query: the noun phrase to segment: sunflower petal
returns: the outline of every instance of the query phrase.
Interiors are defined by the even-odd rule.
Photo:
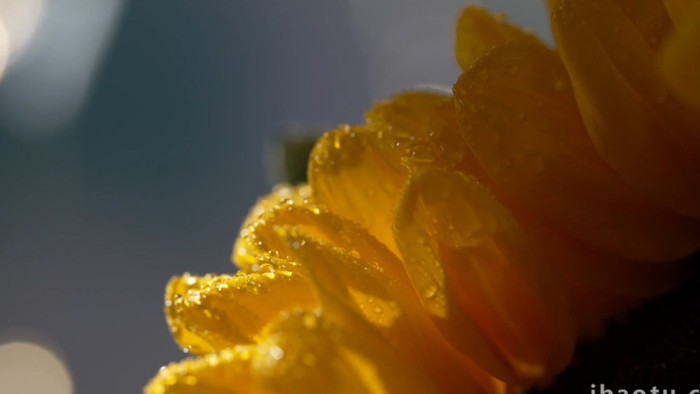
[[[680,25],[682,20],[687,13],[691,5],[698,0],[663,0],[667,12],[669,16],[676,26]]]
[[[210,275],[198,277],[187,274],[172,279],[166,289],[165,315],[173,336],[182,348],[199,355],[220,350],[237,344],[253,342],[264,326],[282,310],[303,307],[313,307],[317,304],[313,291],[305,277],[298,273],[275,269],[272,264],[262,264],[256,273],[248,273],[240,272],[233,276],[218,276]]]
[[[234,245],[233,252],[231,257],[232,261],[241,268],[249,272],[254,272],[250,269],[256,265],[260,265],[260,260],[267,258],[268,253],[266,248],[261,246],[262,240],[257,239],[253,234],[257,225],[264,220],[266,215],[271,211],[277,208],[285,207],[291,204],[313,205],[310,186],[304,184],[296,186],[281,184],[274,187],[270,194],[258,200],[256,204],[251,210],[244,221],[240,231],[240,234]]]
[[[402,153],[401,162],[411,171],[429,167],[435,167],[448,170],[457,170],[484,180],[488,178],[459,132],[454,101],[452,97],[426,92],[405,92],[378,103],[366,114],[367,125],[376,132],[381,132],[393,141],[389,145],[397,148]]]
[[[254,347],[240,345],[233,348],[225,349],[220,352],[210,354],[203,358],[192,358],[163,367],[159,372],[149,383],[144,390],[144,394],[232,394],[237,393],[258,394],[263,392],[256,386],[254,378],[251,373],[251,358]]]
[[[257,375],[264,379],[263,384],[270,392],[347,393],[406,393],[437,392],[425,374],[393,353],[378,337],[361,335],[364,329],[372,330],[368,325],[359,332],[351,330],[347,327],[361,327],[364,323],[359,320],[349,325],[339,325],[326,316],[307,312],[299,312],[287,316],[272,324],[264,334],[265,339],[260,345],[260,353],[268,356],[259,358],[253,361]],[[276,357],[275,349],[280,349],[284,357]],[[266,347],[273,351],[265,351]]]
[[[512,209],[527,211],[584,243],[617,256],[634,260],[668,261],[687,256],[700,246],[700,223],[666,212],[641,197],[603,161],[590,140],[579,116],[566,70],[555,52],[540,45],[516,42],[498,47],[477,61],[472,68],[461,76],[454,88],[462,132],[469,146],[507,199]]]
[[[656,56],[662,41],[672,26],[661,1],[655,0],[617,0],[611,1],[557,0],[553,2],[551,18],[555,40],[572,82],[581,113],[588,132],[602,157],[636,189],[675,212],[692,217],[700,217],[700,167],[697,155],[700,150],[700,118],[671,94],[656,72]]]
[[[537,37],[508,22],[502,14],[493,14],[480,6],[469,6],[464,9],[458,21],[456,37],[456,56],[459,66],[465,71],[469,69],[474,62],[494,47],[511,41],[540,42]]]
[[[396,249],[391,230],[391,219],[394,202],[405,182],[406,170],[401,164],[400,155],[389,149],[384,149],[383,142],[384,135],[380,133],[373,135],[367,128],[345,126],[323,136],[318,142],[311,154],[309,165],[309,181],[316,201],[337,215],[356,221],[395,253]]]
[[[145,390],[145,394],[222,393],[368,393],[374,394],[393,393],[431,393],[438,392],[423,372],[391,353],[383,343],[372,337],[362,337],[332,322],[319,313],[300,311],[281,315],[265,329],[258,344],[249,346],[238,346],[201,359],[189,360],[163,368]]]
[[[678,97],[694,107],[695,111],[700,111],[700,2],[696,2],[685,11],[683,22],[679,24],[677,31],[673,33],[666,43],[660,59],[662,75],[671,88]]]
[[[329,244],[317,237],[312,237],[304,233],[304,228],[290,226],[286,228],[285,240],[293,246],[294,258],[306,269],[318,293],[320,304],[325,313],[341,322],[359,335],[364,331],[366,336],[381,336],[404,358],[411,360],[437,379],[442,389],[461,392],[486,393],[501,392],[506,386],[491,377],[469,359],[455,351],[429,321],[416,296],[405,273],[391,274],[373,261],[363,259],[361,253],[356,251],[350,253],[346,250]],[[372,326],[379,332],[367,332],[367,328],[357,324],[357,315]],[[372,236],[365,233],[353,239],[359,244],[371,243],[360,238]],[[395,256],[386,251],[385,259],[397,260]]]
[[[458,131],[454,104],[451,97],[425,92],[407,92],[378,103],[367,113],[367,125],[360,127],[345,126],[327,134],[318,142],[311,155],[309,166],[309,178],[316,202],[335,214],[356,221],[394,253],[398,253],[391,230],[394,205],[400,194],[409,173],[422,168],[433,167],[458,170],[486,178],[483,171],[467,148]]]
[[[437,170],[427,170],[411,177],[397,209],[394,226],[399,247],[412,282],[437,324],[449,340],[495,376],[507,381],[527,384],[548,379],[563,368],[572,356],[575,331],[566,292],[532,249],[524,235],[509,213],[473,178]]]
[[[440,387],[464,392],[485,393],[503,392],[505,385],[491,377],[471,360],[454,349],[435,328],[421,307],[400,260],[382,244],[356,224],[332,214],[319,207],[301,203],[289,202],[283,206],[270,209],[258,219],[260,221],[251,234],[262,241],[261,248],[267,248],[271,245],[284,245],[279,249],[270,249],[269,253],[296,262],[296,269],[308,274],[324,312],[359,333],[368,327],[358,323],[358,318],[372,325],[371,332],[365,332],[366,336],[383,335],[387,343],[392,344],[405,358],[413,360],[433,376],[438,376]]]

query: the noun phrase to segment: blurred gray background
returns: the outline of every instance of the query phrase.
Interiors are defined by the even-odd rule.
[[[57,354],[67,369],[72,386],[25,392],[137,393],[162,365],[185,357],[170,338],[162,313],[163,286],[173,274],[234,271],[228,257],[242,218],[258,197],[268,192],[275,179],[267,175],[266,149],[279,141],[290,126],[332,127],[342,122],[357,123],[373,101],[418,84],[450,85],[459,75],[452,56],[454,22],[465,1],[363,1],[99,0],[0,0],[0,47],[7,55],[0,60],[6,67],[0,85],[0,343],[35,342]],[[543,35],[548,26],[542,4],[537,0],[503,0],[482,2]],[[5,393],[19,374],[8,372],[20,361],[0,345],[0,392]],[[40,362],[27,359],[22,373],[41,381],[30,370]]]

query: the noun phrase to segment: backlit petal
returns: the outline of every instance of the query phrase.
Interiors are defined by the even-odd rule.
[[[373,129],[375,133],[380,132],[391,141],[388,145],[401,153],[401,161],[409,170],[414,171],[421,168],[434,167],[449,170],[458,170],[483,180],[487,178],[482,168],[470,151],[459,131],[454,101],[452,97],[423,92],[405,92],[378,103],[366,114],[367,125]]]
[[[684,14],[683,22],[679,24],[677,29],[669,38],[661,55],[661,69],[663,77],[678,97],[694,107],[696,111],[700,111],[700,2],[696,1]]]
[[[462,70],[468,70],[474,62],[494,47],[512,41],[540,42],[535,36],[509,23],[502,14],[494,14],[478,6],[469,6],[463,10],[457,25],[456,40],[456,59]]]
[[[377,329],[366,333],[367,336],[382,336],[402,358],[409,359],[436,378],[437,383],[442,389],[474,393],[492,393],[505,391],[504,384],[492,378],[473,362],[450,346],[430,322],[404,272],[393,274],[383,269],[389,259],[401,263],[386,249],[383,264],[362,258],[364,253],[354,250],[349,254],[346,249],[333,246],[320,238],[307,235],[304,227],[295,227],[290,224],[284,231],[283,238],[291,245],[298,245],[290,248],[294,253],[292,257],[304,267],[318,293],[320,304],[325,313],[350,328],[359,336],[367,329],[357,322],[358,315]],[[370,235],[358,233],[357,244],[371,244]]]
[[[318,142],[311,155],[309,166],[309,180],[316,201],[334,213],[357,222],[395,253],[397,252],[391,229],[394,205],[410,172],[423,168],[434,167],[458,170],[485,178],[484,173],[467,147],[459,134],[453,101],[451,97],[425,92],[406,92],[376,104],[367,114],[367,125],[359,127],[345,126],[327,134]]]
[[[461,76],[454,88],[462,132],[470,148],[507,199],[511,210],[524,210],[590,246],[623,258],[636,260],[667,261],[687,256],[700,246],[700,223],[671,213],[643,198],[603,161],[590,140],[579,114],[566,70],[555,52],[540,45],[517,42],[500,46],[478,60],[471,69]]]
[[[376,336],[366,336],[345,326],[336,325],[331,319],[311,313],[295,313],[276,322],[264,333],[265,339],[260,345],[260,354],[269,356],[254,359],[255,373],[263,379],[263,384],[270,392],[315,393],[430,393],[436,391],[425,374],[399,358]],[[275,349],[280,349],[284,357],[278,357]],[[364,323],[357,321],[353,326],[357,328]],[[271,349],[265,353],[265,348]]]
[[[512,217],[489,192],[473,178],[437,170],[430,170],[411,177],[397,209],[394,227],[400,249],[410,277],[422,300],[447,338],[495,376],[511,382],[531,383],[548,379],[563,368],[571,357],[575,331],[566,292],[530,245],[528,240]]]
[[[372,337],[359,337],[352,332],[335,324],[318,313],[306,312],[294,312],[282,315],[270,324],[261,335],[261,340],[257,345],[233,347],[201,359],[188,360],[164,368],[145,390],[146,394],[219,393],[348,393],[369,393],[373,394],[396,393],[433,393],[438,392],[424,373],[392,354],[382,342]]]
[[[661,1],[655,0],[617,0],[611,1],[559,0],[554,2],[551,17],[554,35],[563,61],[571,77],[579,108],[588,131],[601,156],[637,190],[678,213],[695,217],[700,217],[700,168],[700,118],[673,96],[657,74],[656,59],[658,49],[672,26]]]
[[[400,154],[383,146],[384,134],[372,134],[366,127],[342,127],[323,136],[318,142],[311,154],[309,165],[309,182],[318,203],[324,206],[337,215],[356,221],[395,253],[396,249],[391,230],[391,219],[395,201],[403,186],[406,176],[406,169],[401,165]]]
[[[255,229],[258,224],[265,219],[265,215],[272,210],[284,206],[294,203],[312,206],[313,202],[310,189],[308,185],[293,186],[284,184],[281,184],[274,187],[270,194],[260,199],[248,214],[241,227],[240,233],[234,245],[232,256],[232,260],[240,267],[249,272],[253,272],[252,267],[256,265],[260,265],[261,260],[267,260],[268,249],[261,245],[262,241],[255,236]],[[293,269],[293,267],[288,267],[288,269]]]
[[[147,386],[144,390],[144,394],[257,394],[264,393],[257,386],[254,378],[251,373],[251,357],[255,347],[242,345],[229,349],[225,349],[218,353],[212,353],[203,358],[195,358],[189,359],[163,367]]]
[[[240,343],[251,343],[267,323],[282,310],[303,307],[312,307],[317,305],[316,299],[308,282],[301,274],[277,269],[271,264],[263,263],[255,274],[240,272],[232,276],[223,275],[219,276],[210,275],[198,277],[187,274],[172,279],[166,288],[165,315],[173,336],[181,347],[194,354],[203,354],[224,349]]]
[[[665,6],[668,14],[671,19],[676,26],[680,25],[682,20],[687,14],[690,7],[693,3],[697,2],[697,0],[662,0]]]

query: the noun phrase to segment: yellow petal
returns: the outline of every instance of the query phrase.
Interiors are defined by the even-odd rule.
[[[551,16],[554,35],[563,61],[571,77],[579,108],[589,133],[601,156],[636,189],[675,212],[694,217],[700,217],[700,168],[700,118],[672,96],[657,73],[656,58],[659,47],[672,26],[661,1],[655,0],[617,0],[611,1],[555,0]]]
[[[465,392],[486,393],[501,392],[506,389],[504,384],[492,378],[472,361],[458,352],[446,341],[429,320],[409,282],[401,261],[381,243],[357,225],[332,214],[317,206],[291,202],[265,212],[252,234],[262,242],[263,249],[275,244],[279,249],[269,249],[270,253],[295,262],[297,269],[309,275],[324,311],[350,327],[359,334],[364,329],[362,325],[357,327],[358,315],[380,331],[366,333],[367,336],[382,336],[395,347],[396,352],[417,363],[439,382],[441,388]]]
[[[458,21],[456,37],[456,59],[462,70],[468,70],[474,62],[494,47],[512,41],[540,42],[535,36],[509,23],[502,14],[494,14],[479,6],[470,6],[464,9]]]
[[[293,203],[300,204],[313,205],[313,200],[311,194],[311,190],[308,185],[293,186],[285,184],[281,184],[274,187],[270,194],[260,199],[248,214],[241,227],[240,234],[234,245],[232,256],[232,260],[240,267],[249,272],[252,272],[251,268],[256,265],[260,265],[260,259],[266,260],[267,250],[259,244],[260,240],[251,235],[260,221],[264,221],[264,218],[267,213],[277,208],[286,206]]]
[[[218,276],[210,275],[198,277],[187,274],[172,279],[166,288],[165,315],[173,336],[181,347],[194,354],[203,354],[216,351],[242,343],[251,343],[269,321],[281,311],[294,308],[316,306],[317,302],[309,283],[301,274],[277,269],[270,263],[260,265],[257,273],[248,273],[240,272],[233,276]]]
[[[251,371],[251,357],[255,347],[239,345],[233,348],[223,350],[218,353],[211,354],[203,358],[189,359],[163,367],[159,372],[144,389],[144,394],[226,394],[241,393],[250,394],[263,393],[257,386]]]
[[[298,263],[296,250],[300,247],[299,241],[291,241],[288,228],[293,228],[314,239],[333,245],[346,253],[359,256],[370,263],[379,266],[390,275],[397,278],[405,275],[402,264],[389,249],[356,223],[329,212],[324,207],[309,203],[288,200],[284,203],[273,206],[264,212],[243,231],[238,241],[239,244],[254,245],[256,257],[249,264],[248,273],[269,261],[275,269],[289,270],[307,275],[305,268]]]
[[[676,26],[680,25],[682,20],[687,13],[691,5],[697,1],[695,0],[663,0],[666,9],[669,16]]]
[[[398,307],[397,301],[410,304],[405,298],[412,293],[410,283],[400,260],[381,243],[357,225],[319,208],[311,209],[305,206],[292,204],[285,208],[271,211],[265,217],[265,221],[256,228],[258,239],[265,238],[263,246],[274,245],[284,245],[278,249],[269,249],[270,253],[281,256],[288,260],[293,261],[308,275],[319,294],[321,303],[328,299],[326,295],[333,294],[333,298],[352,306],[355,311],[362,315],[372,324],[384,327],[389,326],[403,313]]]
[[[378,264],[373,261],[364,260],[360,252],[349,253],[344,249],[333,246],[316,237],[305,234],[302,228],[289,225],[284,236],[288,243],[296,244],[294,258],[309,272],[310,278],[318,292],[321,307],[327,315],[332,316],[360,336],[379,336],[392,346],[394,352],[418,365],[431,376],[441,389],[459,392],[482,393],[502,392],[506,386],[491,377],[471,360],[456,351],[442,336],[429,321],[404,271],[398,275],[389,273],[382,268],[387,264]],[[357,315],[378,329],[369,331],[357,322]],[[372,237],[367,234],[360,234],[354,240],[361,244],[371,243],[361,237]],[[385,259],[397,259],[386,251]]]
[[[566,292],[545,262],[533,249],[513,218],[474,178],[438,170],[429,170],[411,177],[397,209],[394,227],[398,243],[411,280],[425,306],[433,315],[436,323],[449,340],[495,376],[507,381],[526,384],[546,380],[563,369],[570,359],[573,349],[575,331]]]
[[[468,148],[459,131],[453,97],[423,92],[405,92],[378,103],[366,114],[367,125],[376,133],[381,133],[390,141],[388,145],[392,146],[402,153],[401,161],[411,172],[421,168],[436,167],[448,170],[458,170],[482,179],[487,178],[482,168]]]
[[[385,148],[383,134],[372,135],[366,127],[342,127],[327,134],[320,139],[311,154],[309,166],[309,183],[313,191],[316,201],[337,215],[356,221],[395,253],[396,249],[391,230],[391,220],[394,203],[405,181],[406,169],[401,165],[400,154]]]
[[[700,246],[700,223],[671,213],[643,198],[603,161],[590,140],[579,114],[566,70],[555,52],[536,44],[514,42],[496,48],[477,61],[472,68],[461,76],[454,88],[462,132],[469,146],[507,200],[510,208],[515,211],[523,210],[571,236],[595,248],[620,257],[634,260],[667,261],[687,256]]]
[[[700,2],[695,1],[684,13],[683,23],[678,24],[678,28],[667,41],[660,57],[662,75],[671,88],[678,97],[694,107],[696,111],[700,111]],[[682,3],[691,3],[689,0]]]
[[[309,166],[309,180],[316,202],[336,214],[359,223],[393,252],[397,253],[391,230],[392,212],[409,173],[421,168],[434,167],[454,169],[484,177],[483,172],[459,135],[453,101],[451,97],[422,92],[407,92],[378,103],[367,113],[367,126],[357,127],[344,126],[327,134],[318,142],[311,155]]]
[[[282,315],[263,331],[259,345],[238,346],[204,358],[171,365],[162,370],[146,389],[146,394],[219,393],[368,393],[374,394],[395,393],[436,393],[436,389],[424,373],[394,355],[378,339],[360,337],[317,313],[299,311]]]
[[[347,326],[338,325],[326,316],[307,312],[308,313],[295,313],[276,322],[264,333],[265,339],[260,345],[260,352],[264,357],[258,357],[253,362],[255,373],[263,379],[263,384],[270,392],[317,393],[409,393],[436,392],[435,388],[425,374],[413,365],[398,357],[376,336],[365,336],[360,332],[350,331]],[[353,326],[361,326],[363,322],[357,321]],[[364,329],[371,330],[370,326]]]

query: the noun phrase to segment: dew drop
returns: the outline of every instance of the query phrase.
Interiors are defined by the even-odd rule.
[[[425,288],[424,288],[422,293],[423,297],[427,299],[431,299],[435,297],[437,293],[438,289],[437,283],[433,282],[435,281],[430,280],[430,282],[426,284]]]
[[[277,360],[281,360],[284,356],[284,350],[278,346],[274,345],[270,347],[269,352],[270,356],[274,359]]]

